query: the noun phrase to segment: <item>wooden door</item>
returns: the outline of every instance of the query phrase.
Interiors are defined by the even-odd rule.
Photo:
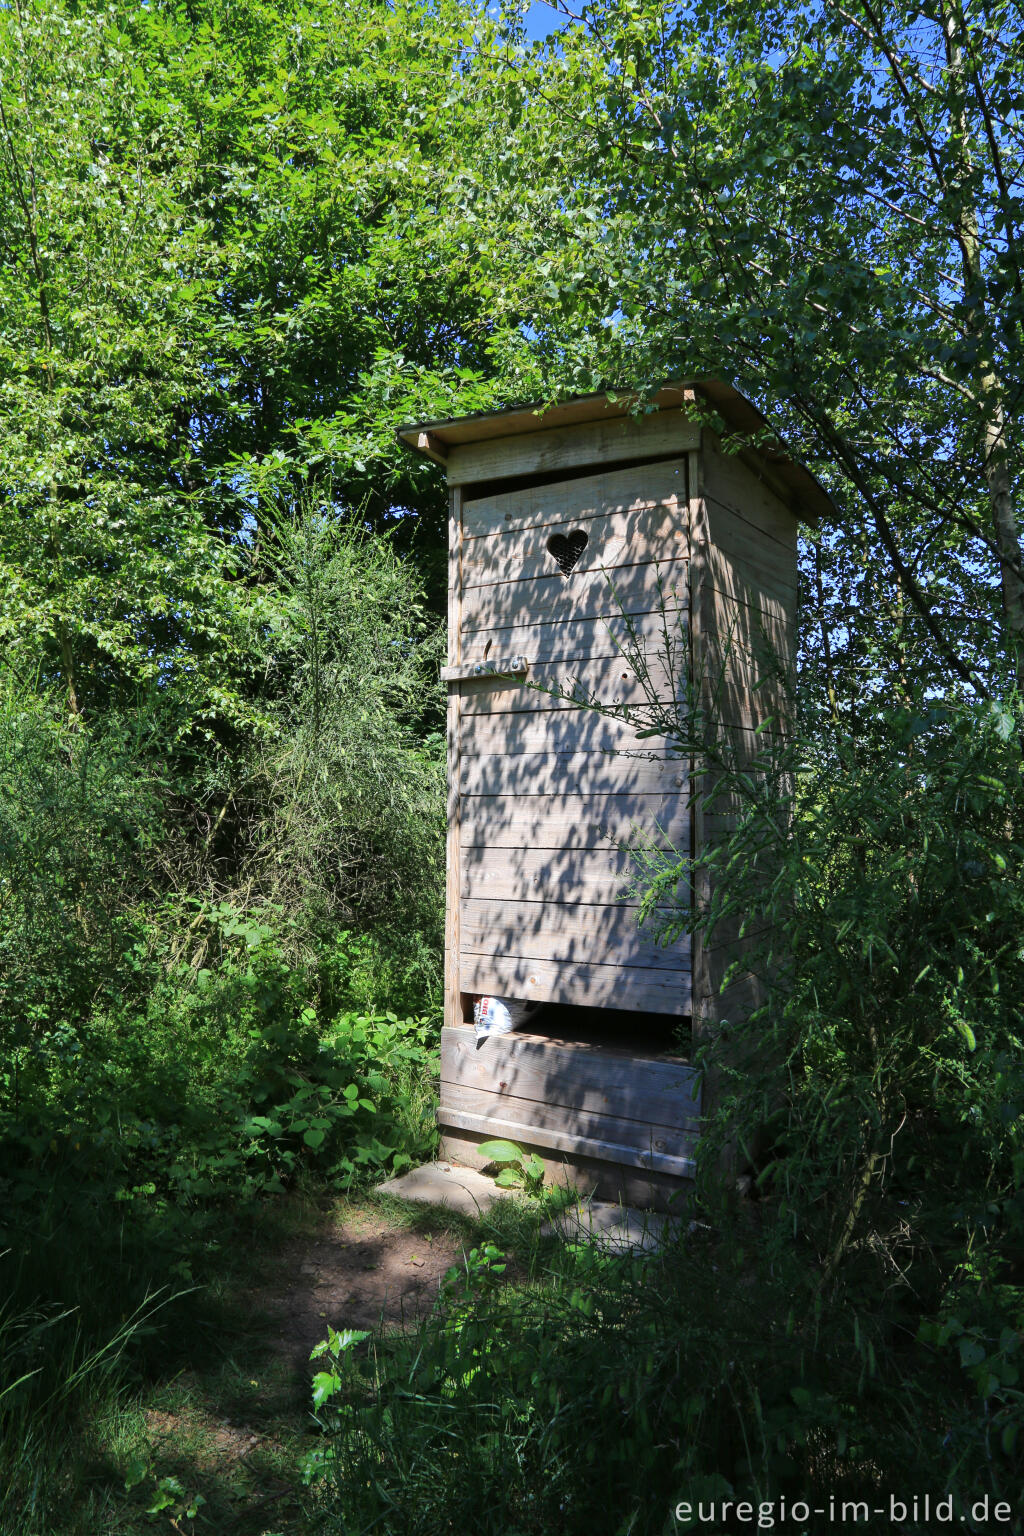
[[[650,684],[660,699],[683,695],[686,645],[677,643],[677,665],[670,667],[658,643],[666,611],[673,625],[685,625],[688,591],[686,460],[678,459],[475,499],[466,490],[453,493],[449,735],[450,783],[448,1023],[463,1019],[460,995],[489,992],[511,997],[686,1015],[691,1009],[689,944],[660,948],[636,922],[636,905],[620,899],[634,871],[627,847],[643,834],[665,837],[675,848],[689,848],[690,818],[684,762],[667,756],[664,742],[636,740],[636,726],[571,704],[567,695],[585,696],[607,706],[643,703],[644,687],[619,650],[632,628],[649,643]],[[509,669],[527,660],[525,676]],[[493,674],[473,675],[478,666],[495,669]]]

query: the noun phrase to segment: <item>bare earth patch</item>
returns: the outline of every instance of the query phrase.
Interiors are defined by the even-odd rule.
[[[327,1323],[336,1328],[372,1329],[380,1324],[397,1328],[429,1312],[446,1271],[462,1259],[463,1244],[451,1234],[418,1232],[391,1223],[385,1215],[370,1208],[327,1218],[312,1234],[286,1244],[278,1254],[277,1285],[271,1276],[254,1300],[270,1321],[270,1342],[277,1356],[299,1370],[308,1368],[311,1349],[326,1336]]]
[[[311,1350],[327,1336],[327,1327],[394,1331],[425,1315],[433,1306],[446,1271],[464,1260],[458,1221],[421,1208],[409,1212],[372,1201],[344,1200],[325,1210],[297,1202],[261,1244],[253,1233],[253,1268],[228,1298],[228,1316],[220,1337],[226,1350],[198,1348],[192,1367],[178,1372],[140,1408],[144,1429],[137,1455],[150,1465],[146,1478],[126,1498],[126,1534],[150,1529],[151,1517],[142,1514],[162,1478],[174,1477],[189,1497],[200,1492],[205,1500],[199,1525],[171,1519],[174,1530],[213,1529],[230,1536],[298,1536],[307,1531],[316,1490],[307,1493],[299,1476],[302,1459],[315,1442],[310,1411]]]

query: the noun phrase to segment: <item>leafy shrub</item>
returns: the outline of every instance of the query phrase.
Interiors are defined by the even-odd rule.
[[[805,1499],[827,1508],[829,1499],[870,1499],[909,1487],[951,1488],[961,1509],[984,1490],[1012,1497],[1014,1461],[996,1445],[989,1465],[959,1464],[947,1441],[962,1415],[953,1362],[923,1344],[891,1332],[876,1312],[858,1312],[845,1297],[823,1297],[814,1274],[792,1254],[760,1247],[750,1228],[720,1239],[694,1234],[661,1255],[611,1256],[583,1246],[557,1257],[543,1284],[498,1290],[492,1265],[479,1266],[410,1339],[378,1339],[370,1356],[337,1362],[329,1403],[319,1412],[326,1438],[311,1464],[312,1474],[333,1480],[337,1493],[331,1531],[366,1531],[401,1507],[404,1529],[418,1536],[465,1528],[483,1536],[545,1536],[554,1529],[581,1536],[598,1528],[611,1536],[686,1529],[671,1514],[680,1501]]]
[[[164,836],[161,798],[167,782],[152,761],[156,721],[141,712],[134,720],[110,718],[92,730],[73,729],[59,701],[18,689],[12,677],[0,668],[0,1018],[23,1045],[37,1028],[87,1012],[96,997],[115,990],[141,936],[140,898],[151,883],[150,865]]]
[[[448,1297],[412,1342],[378,1341],[369,1378],[351,1366],[347,1391],[335,1394],[322,1465],[338,1487],[334,1530],[363,1530],[397,1507],[416,1536],[458,1528],[496,1534],[592,1531],[595,1510],[608,1533],[672,1531],[675,1504],[710,1499],[868,1499],[870,1507],[901,1490],[949,1493],[968,1530],[974,1500],[1014,1501],[1024,1412],[1020,1362],[1024,1329],[1024,1069],[1018,1006],[1024,991],[1020,722],[1009,709],[952,707],[884,716],[873,738],[839,743],[836,756],[802,744],[740,764],[720,749],[709,794],[732,799],[736,833],[706,856],[714,876],[707,908],[690,909],[691,863],[650,848],[647,871],[662,930],[745,922],[753,937],[737,946],[737,969],[759,976],[763,1003],[746,1017],[732,1011],[727,990],[714,1008],[721,1022],[698,1055],[719,1093],[701,1144],[700,1227],[664,1256],[618,1259],[580,1248],[555,1264],[545,1283],[498,1292],[491,1283]],[[737,1212],[721,1176],[723,1150],[739,1143],[753,1158],[753,1201]],[[677,727],[683,743],[702,723],[692,716]]]
[[[19,1092],[0,1103],[0,1134],[7,1148],[4,1188],[8,1213],[35,1209],[40,1195],[54,1186],[73,1186],[87,1203],[110,1200],[132,1204],[277,1189],[303,1165],[335,1184],[347,1185],[378,1170],[403,1166],[434,1143],[430,1099],[436,1066],[436,1032],[430,1023],[395,1016],[344,1013],[322,1023],[306,975],[292,969],[272,947],[262,944],[218,972],[200,972],[191,991],[168,984],[156,989],[147,1010],[114,1009],[72,1026],[40,1031],[20,1069]]]
[[[990,1286],[1018,1262],[1024,1240],[1024,1055],[1018,1003],[1024,992],[1023,792],[1019,759],[1020,723],[1007,709],[948,707],[921,716],[894,714],[876,746],[841,742],[841,762],[800,758],[795,812],[789,823],[779,814],[770,771],[752,782],[747,812],[731,842],[711,855],[722,875],[712,910],[697,917],[710,925],[741,914],[768,936],[750,944],[740,963],[761,975],[767,1001],[749,1019],[733,1018],[705,1054],[725,1083],[715,1123],[705,1141],[705,1155],[761,1126],[765,1140],[756,1165],[761,1194],[832,1278],[843,1270],[930,1307],[952,1287]]]

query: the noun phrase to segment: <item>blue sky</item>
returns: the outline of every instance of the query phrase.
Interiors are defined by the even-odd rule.
[[[534,42],[545,38],[564,24],[566,18],[542,0],[534,0],[525,17],[526,34],[528,41]]]

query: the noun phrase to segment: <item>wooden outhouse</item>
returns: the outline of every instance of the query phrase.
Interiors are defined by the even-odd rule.
[[[439,1118],[446,1156],[479,1165],[478,1143],[501,1136],[541,1154],[550,1172],[607,1197],[659,1204],[690,1179],[702,1105],[687,1043],[743,1002],[719,995],[728,951],[711,951],[687,937],[663,948],[639,925],[627,892],[633,872],[629,845],[645,833],[690,850],[716,834],[691,787],[702,766],[672,754],[669,741],[637,737],[635,724],[570,702],[572,693],[610,707],[639,703],[645,688],[621,652],[631,635],[651,644],[647,690],[681,703],[702,687],[721,723],[741,744],[771,712],[775,729],[785,713],[779,686],[759,687],[759,648],[767,639],[775,669],[791,664],[795,640],[798,521],[830,506],[818,482],[768,441],[765,421],[744,396],[719,381],[666,386],[645,414],[633,415],[629,399],[579,398],[540,413],[528,407],[403,428],[401,440],[445,466],[451,502],[448,681],[449,797],[446,988]],[[474,1039],[473,1002],[486,994],[544,1004],[524,1028],[499,1038]]]

